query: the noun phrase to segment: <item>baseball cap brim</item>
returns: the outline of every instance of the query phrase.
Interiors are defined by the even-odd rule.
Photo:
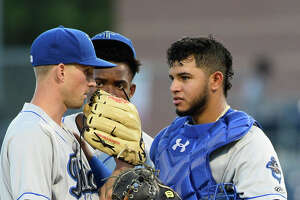
[[[78,63],[86,66],[91,66],[97,68],[107,68],[116,67],[117,65],[104,60],[99,58],[90,58],[92,59],[88,59],[84,61]]]

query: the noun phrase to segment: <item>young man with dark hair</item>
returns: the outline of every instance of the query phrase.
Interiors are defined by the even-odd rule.
[[[134,77],[139,70],[140,62],[136,57],[136,53],[131,40],[121,34],[109,31],[105,31],[92,37],[92,41],[94,46],[97,57],[102,59],[109,60],[109,62],[116,64],[117,66],[113,68],[107,68],[104,70],[100,69],[94,70],[94,78],[96,83],[96,87],[94,87],[90,90],[89,97],[94,93],[96,89],[101,89],[117,97],[129,100],[135,93],[136,86],[133,82]],[[85,143],[83,143],[83,148],[89,160],[96,161],[95,156],[111,171],[115,170],[117,166],[114,157],[99,151],[95,151]],[[79,130],[82,130],[83,120],[83,113],[77,113],[72,115],[68,116],[63,119],[63,123],[79,135]],[[145,148],[147,159],[146,164],[153,165],[149,156],[150,148],[153,138],[144,132],[143,131],[142,136],[145,143]],[[101,186],[105,182],[98,179],[98,186]],[[95,174],[99,172],[99,170],[94,170]],[[90,163],[93,169],[94,164]]]

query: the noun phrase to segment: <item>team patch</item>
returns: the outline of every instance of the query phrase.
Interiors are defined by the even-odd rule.
[[[280,183],[281,182],[282,174],[279,167],[278,163],[273,156],[272,156],[269,162],[267,163],[266,168],[270,169],[273,177]]]

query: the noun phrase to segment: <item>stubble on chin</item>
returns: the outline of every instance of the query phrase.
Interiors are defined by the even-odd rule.
[[[185,111],[181,111],[177,109],[175,110],[177,115],[181,117],[186,116],[190,114],[190,111],[189,110]]]
[[[208,98],[208,94],[205,90],[204,95],[200,96],[192,103],[188,109],[181,111],[178,109],[176,109],[176,114],[181,117],[186,116],[190,116],[201,115],[202,112],[206,109]]]

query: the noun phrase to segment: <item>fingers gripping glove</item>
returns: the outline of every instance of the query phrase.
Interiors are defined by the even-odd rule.
[[[145,200],[180,200],[180,197],[174,190],[167,186],[162,184],[156,176],[155,177],[154,169],[148,167],[144,168],[134,168],[124,171],[118,175],[114,183],[112,193],[112,200],[122,200],[126,199]]]
[[[123,99],[111,95],[101,90],[97,90],[92,97],[89,104],[85,104],[84,113],[86,117],[86,123],[87,127],[84,131],[83,136],[88,143],[93,147],[103,152],[125,161],[130,164],[137,165],[144,163],[146,159],[144,143],[142,139],[141,122],[137,110],[133,104]]]

